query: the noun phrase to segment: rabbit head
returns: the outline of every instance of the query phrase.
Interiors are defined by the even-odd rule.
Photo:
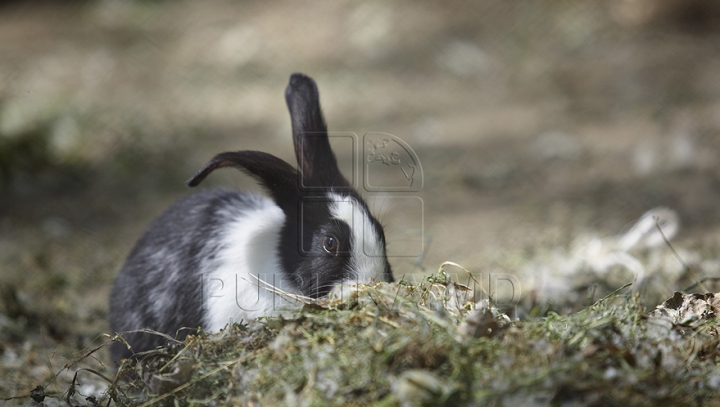
[[[347,282],[371,283],[377,281],[393,281],[391,269],[386,256],[385,238],[382,226],[371,214],[366,203],[339,170],[336,158],[331,148],[324,118],[320,106],[317,86],[311,78],[301,74],[292,74],[285,96],[291,119],[293,139],[298,169],[279,158],[267,153],[256,151],[225,152],[217,155],[186,183],[190,186],[198,186],[213,170],[224,167],[235,167],[253,177],[266,189],[273,200],[286,216],[276,249],[285,274],[301,294],[315,298],[326,296],[335,285]]]

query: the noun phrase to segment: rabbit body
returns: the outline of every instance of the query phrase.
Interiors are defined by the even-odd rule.
[[[247,321],[260,316],[276,315],[294,305],[261,286],[263,282],[287,292],[318,298],[327,295],[335,285],[347,283],[392,281],[391,269],[386,257],[384,231],[359,195],[339,171],[334,155],[331,151],[315,82],[302,74],[293,74],[285,93],[293,124],[293,137],[299,171],[277,157],[259,151],[242,151],[219,154],[187,182],[194,187],[215,169],[228,166],[237,168],[257,179],[271,197],[225,189],[205,190],[177,201],[152,223],[135,245],[114,283],[110,300],[110,325],[114,333],[148,328],[181,340],[198,327],[215,332],[231,322]],[[111,346],[112,359],[116,361],[167,343],[167,338],[148,332],[133,332],[123,336],[132,349],[119,341]]]

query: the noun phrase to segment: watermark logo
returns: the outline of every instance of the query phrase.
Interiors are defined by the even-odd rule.
[[[424,185],[423,168],[415,151],[403,140],[395,135],[379,132],[369,132],[360,137],[354,133],[331,133],[327,135],[334,151],[338,167],[349,183],[349,187],[341,183],[334,184],[325,177],[310,173],[323,168],[322,160],[328,158],[321,153],[318,157],[318,148],[322,149],[324,133],[308,133],[300,140],[298,159],[301,169],[307,170],[307,174],[300,173],[300,189],[312,192],[305,195],[299,203],[298,232],[298,252],[305,257],[316,257],[332,255],[336,257],[357,257],[345,261],[365,271],[364,279],[370,278],[367,269],[375,266],[384,267],[384,261],[378,257],[422,257],[425,251],[424,220],[424,203],[419,194]],[[234,282],[223,281],[213,278],[204,281],[203,295],[214,301],[234,300],[237,309],[250,313],[291,308],[286,294],[296,293],[295,286],[328,288],[328,283],[337,286],[330,292],[334,299],[340,299],[368,281],[360,281],[360,276],[329,275],[329,270],[320,270],[311,275],[290,275],[279,273],[238,274]],[[432,281],[457,288],[455,301],[472,301],[491,300],[496,308],[513,308],[520,300],[520,285],[515,276],[507,274],[481,274],[467,272],[463,274],[449,275],[447,281]],[[402,280],[397,289],[402,290],[409,286],[418,286],[426,282],[426,274],[395,275],[396,280]],[[368,215],[368,210],[384,226],[387,243],[387,254],[383,251],[377,225]],[[368,208],[344,191],[351,188],[361,192]],[[318,268],[338,262],[324,262],[311,259]],[[313,277],[316,281],[297,281]],[[327,224],[328,213],[334,221]]]
[[[442,297],[442,301],[461,309],[465,302],[477,303],[484,300],[489,300],[493,307],[502,310],[516,310],[521,298],[521,287],[517,276],[505,273],[474,273],[444,273],[445,281],[431,281],[433,277],[418,273],[406,274],[397,278],[400,282],[394,289],[396,295],[406,295],[410,287],[424,287],[429,291],[433,286],[449,288]],[[225,281],[205,275],[202,280],[204,304],[232,301],[239,311],[247,313],[274,311],[281,311],[295,308],[293,282],[289,275],[282,273],[261,274],[256,276],[238,273],[233,281]],[[333,300],[340,300],[361,294],[360,281],[346,280],[335,286],[330,295]],[[320,280],[315,285],[320,287]]]
[[[415,151],[404,141],[398,137],[387,133],[374,132],[363,135],[363,188],[369,192],[417,192],[423,188],[424,181],[422,165]]]
[[[357,207],[358,203],[342,195],[343,190],[351,189],[341,183],[331,189],[340,192],[340,196],[324,199],[313,196],[305,197],[300,203],[300,216],[298,220],[298,249],[302,256],[319,256],[323,253],[310,250],[312,236],[306,225],[316,225],[323,207],[331,207],[338,213],[344,214],[343,219],[349,224],[355,244],[363,246],[358,253],[373,257],[383,256],[392,257],[417,257],[423,255],[425,242],[424,233],[424,201],[417,194],[424,186],[423,169],[417,154],[405,141],[395,135],[379,132],[369,132],[360,137],[355,133],[340,132],[327,134],[333,149],[336,153],[338,167],[353,188],[362,193],[371,213],[381,224],[390,226],[385,231],[388,245],[386,254],[377,247],[377,231],[365,215],[366,209]],[[301,140],[299,159],[301,168],[306,168],[304,160],[315,160],[316,141],[325,134],[306,133]],[[300,174],[301,189],[308,191],[328,191],[328,185],[314,185],[311,176]],[[337,202],[328,202],[332,198]]]

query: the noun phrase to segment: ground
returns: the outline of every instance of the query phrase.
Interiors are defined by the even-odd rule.
[[[71,358],[107,330],[107,299],[112,279],[141,230],[172,201],[191,192],[182,184],[216,152],[243,149],[265,150],[293,162],[289,120],[282,93],[291,72],[301,71],[316,79],[330,130],[338,132],[385,132],[401,138],[415,151],[424,171],[422,191],[395,194],[422,198],[423,223],[384,206],[385,194],[374,205],[387,229],[392,266],[397,277],[435,272],[443,261],[452,261],[484,277],[497,272],[516,276],[523,307],[553,303],[559,310],[572,311],[635,279],[631,269],[594,267],[615,254],[618,236],[646,211],[659,206],[674,209],[682,227],[670,246],[663,244],[624,251],[643,266],[643,281],[635,287],[648,308],[703,279],[718,277],[720,130],[720,30],[717,5],[702,1],[528,1],[510,4],[497,0],[476,4],[403,2],[330,5],[306,2],[260,3],[108,0],[85,2],[2,2],[0,16],[0,292],[1,362],[0,397],[24,394],[56,373]],[[253,182],[237,172],[215,172],[207,185],[254,189]],[[709,281],[691,291],[717,291]]]

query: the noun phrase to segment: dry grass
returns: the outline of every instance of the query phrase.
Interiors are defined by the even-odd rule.
[[[513,321],[484,302],[473,304],[463,286],[451,283],[442,271],[414,286],[404,283],[363,286],[344,299],[313,301],[288,319],[268,318],[248,324],[235,324],[216,334],[199,333],[182,343],[173,343],[143,355],[140,361],[124,361],[116,376],[104,379],[111,383],[106,391],[80,395],[82,379],[99,378],[97,371],[81,370],[75,393],[49,395],[44,401],[67,399],[74,405],[384,405],[633,405],[718,405],[716,394],[720,386],[720,351],[714,311],[681,321],[649,315],[637,297],[613,294],[570,316],[552,313],[524,321]]]

